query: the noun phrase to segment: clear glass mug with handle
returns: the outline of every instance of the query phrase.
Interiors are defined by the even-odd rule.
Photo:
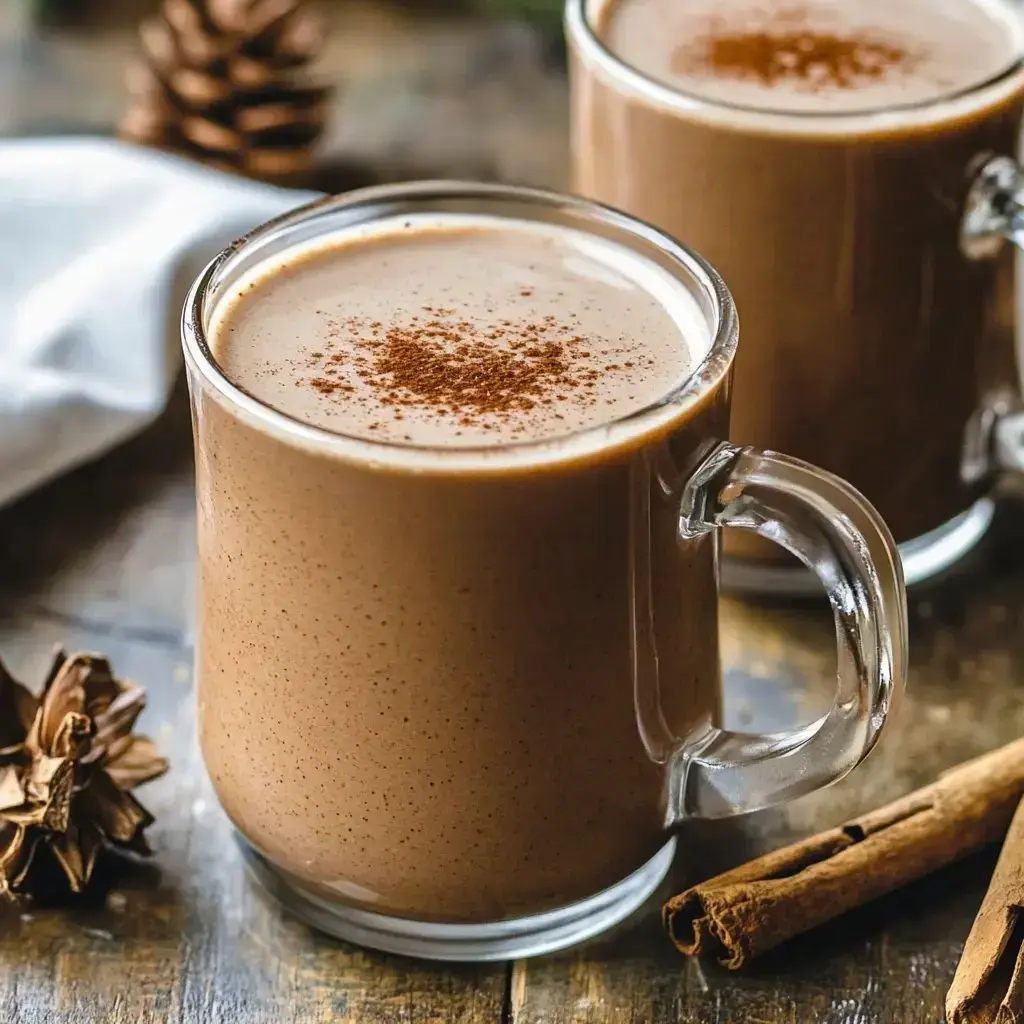
[[[628,915],[654,891],[672,864],[679,826],[691,819],[739,814],[807,794],[847,774],[870,752],[904,684],[907,653],[905,592],[894,542],[876,511],[844,481],[785,455],[727,444],[731,372],[740,334],[732,297],[711,265],[660,232],[613,210],[567,196],[509,187],[440,182],[375,188],[322,201],[272,222],[224,252],[201,274],[186,302],[182,334],[194,413],[199,517],[198,726],[205,763],[257,877],[301,917],[330,933],[372,947],[428,958],[484,961],[537,954],[582,941]],[[536,442],[504,438],[484,449],[390,442],[330,431],[287,415],[232,383],[217,360],[217,316],[256,275],[312,248],[387,230],[417,217],[496,228],[570,235],[591,260],[609,252],[681,307],[708,343],[697,365],[653,404],[616,421]],[[723,530],[752,532],[786,547],[820,577],[834,608],[839,667],[833,707],[821,718],[790,733],[750,735],[722,729],[718,625],[718,544]]]
[[[646,66],[610,28],[616,12],[631,0],[567,0],[566,19],[571,57],[574,192],[617,206],[683,239],[710,260],[727,279],[744,319],[744,344],[736,364],[733,439],[796,454],[849,480],[879,509],[898,542],[908,585],[940,576],[972,551],[991,523],[995,481],[1022,461],[1015,423],[1021,404],[1018,376],[1003,284],[1012,277],[1010,254],[984,242],[995,233],[1020,237],[1015,204],[1021,195],[1015,162],[1024,111],[1024,16],[1018,3],[972,0],[931,6],[919,0],[893,0],[886,8],[892,31],[909,33],[908,51],[928,46],[928,16],[942,17],[964,66],[952,69],[962,79],[905,97],[899,83],[858,92],[855,85],[814,97],[804,93],[789,107],[782,86],[735,89],[735,82],[674,78],[660,65]],[[730,537],[724,545],[723,582],[731,591],[807,593],[816,586],[811,575],[756,539]],[[658,26],[668,48],[683,23],[698,37],[686,11],[709,9],[698,0],[635,6],[671,12],[681,23]],[[720,22],[726,25],[729,5],[719,5]],[[794,15],[769,6],[781,20]]]

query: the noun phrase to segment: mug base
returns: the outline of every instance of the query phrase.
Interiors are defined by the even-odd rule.
[[[541,955],[573,946],[606,931],[632,914],[656,891],[672,865],[677,846],[674,837],[639,870],[603,892],[566,907],[531,916],[483,924],[449,924],[418,921],[375,913],[338,901],[329,900],[279,871],[236,832],[235,836],[251,876],[261,888],[302,921],[326,934],[371,949],[429,960],[476,962],[509,960]]]
[[[991,498],[983,498],[966,511],[948,522],[926,534],[899,545],[906,585],[910,587],[935,580],[965,558],[987,532],[994,516],[995,505]],[[736,595],[761,594],[798,597],[813,595],[821,591],[821,585],[810,571],[801,566],[776,566],[751,560],[723,556],[721,567],[721,588],[724,593]]]

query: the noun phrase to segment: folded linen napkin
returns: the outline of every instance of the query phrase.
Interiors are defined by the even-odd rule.
[[[312,194],[270,187],[210,170],[195,163],[110,140],[75,138],[0,142],[0,506],[116,445],[144,428],[163,411],[180,365],[179,324],[181,304],[193,278],[224,245],[263,221],[313,198]]]

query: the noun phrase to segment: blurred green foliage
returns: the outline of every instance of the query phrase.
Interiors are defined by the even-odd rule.
[[[16,5],[20,3],[34,17],[43,21],[54,19],[59,15],[65,13],[72,5],[66,0],[13,0]],[[78,0],[83,4],[85,0]],[[0,0],[1,3],[7,0]]]
[[[517,16],[540,22],[549,25],[558,25],[562,19],[563,4],[562,0],[480,0],[481,5],[484,9],[511,16]]]

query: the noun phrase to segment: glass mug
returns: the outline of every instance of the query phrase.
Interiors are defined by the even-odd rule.
[[[853,483],[881,512],[899,544],[908,585],[938,575],[960,560],[982,538],[992,518],[991,491],[999,473],[1021,466],[1021,408],[1011,328],[999,329],[1000,283],[1012,280],[1012,255],[990,244],[994,231],[1007,234],[1021,187],[1015,162],[1024,105],[1024,53],[976,88],[928,102],[836,113],[745,107],[688,94],[627,64],[602,40],[606,17],[617,0],[567,0],[566,19],[571,58],[574,191],[627,211],[686,241],[718,268],[730,285],[744,320],[744,343],[736,365],[732,439],[787,451],[827,468]],[[802,592],[815,585],[807,572],[756,540],[741,537],[725,541],[723,584],[731,590]],[[1020,23],[1020,8],[1006,6],[1007,25]]]
[[[198,725],[204,760],[257,879],[309,924],[366,946],[428,958],[483,961],[538,954],[579,942],[627,916],[651,894],[670,868],[680,821],[737,814],[796,798],[845,776],[869,753],[905,680],[906,598],[894,543],[878,514],[847,484],[794,458],[725,443],[738,324],[731,296],[715,271],[700,258],[650,226],[583,200],[533,190],[443,182],[374,188],[319,202],[263,226],[213,260],[191,289],[183,314],[183,342],[193,408],[197,474],[199,589],[197,664]],[[369,441],[308,426],[262,403],[227,380],[207,342],[212,318],[246,273],[299,247],[416,213],[503,218],[578,232],[653,266],[705,324],[710,348],[689,377],[653,405],[616,422],[550,440],[507,443],[484,450]],[[822,718],[790,733],[763,735],[730,732],[720,727],[717,551],[724,526],[772,538],[817,572],[834,606],[839,667],[834,705]]]

